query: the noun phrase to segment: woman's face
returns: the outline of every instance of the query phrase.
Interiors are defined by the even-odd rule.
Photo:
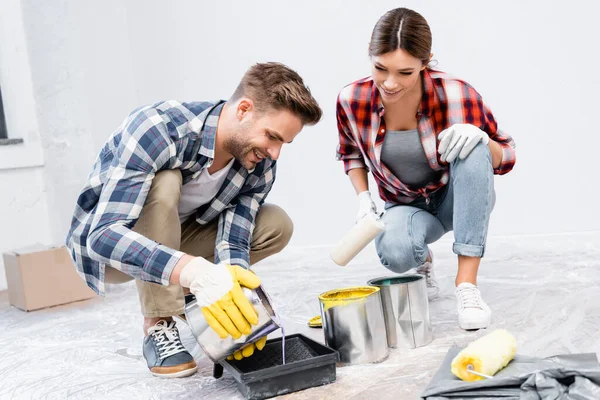
[[[397,49],[397,50],[377,56],[372,56],[372,76],[385,104],[390,104],[396,102],[407,94],[415,90],[419,81],[420,72],[426,67],[422,61],[412,56],[403,49]]]

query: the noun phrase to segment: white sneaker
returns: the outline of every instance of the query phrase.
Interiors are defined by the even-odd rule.
[[[430,250],[430,255],[431,261],[427,261],[422,265],[416,268],[416,273],[425,277],[426,281],[428,299],[432,300],[437,298],[439,294],[439,286],[435,278],[433,270],[433,255]]]
[[[491,322],[491,311],[485,302],[482,300],[480,292],[477,286],[467,282],[463,282],[455,289],[455,293],[457,300],[457,310],[459,327],[466,330],[473,330],[487,328]]]

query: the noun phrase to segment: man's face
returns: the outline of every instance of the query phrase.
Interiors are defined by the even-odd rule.
[[[253,109],[242,114],[239,118],[238,128],[228,139],[224,144],[227,151],[247,169],[252,169],[265,158],[278,159],[283,144],[292,142],[303,127],[302,120],[289,111],[285,110],[271,110],[260,113]]]

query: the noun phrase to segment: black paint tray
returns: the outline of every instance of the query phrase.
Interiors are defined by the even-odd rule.
[[[286,364],[282,365],[281,338],[268,340],[262,351],[255,351],[251,357],[240,360],[221,360],[222,367],[232,375],[245,398],[255,400],[264,399],[334,382],[336,378],[336,362],[338,358],[337,351],[316,342],[301,334],[294,334],[286,337]]]

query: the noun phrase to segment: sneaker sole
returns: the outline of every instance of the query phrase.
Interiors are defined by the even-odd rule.
[[[487,319],[489,320],[483,322],[479,321],[460,321],[459,319],[459,327],[464,330],[475,330],[488,328],[491,323],[491,319]]]
[[[197,366],[193,368],[169,374],[161,373],[156,373],[151,371],[152,375],[162,378],[178,378],[187,377],[192,375],[197,372],[198,368]]]

